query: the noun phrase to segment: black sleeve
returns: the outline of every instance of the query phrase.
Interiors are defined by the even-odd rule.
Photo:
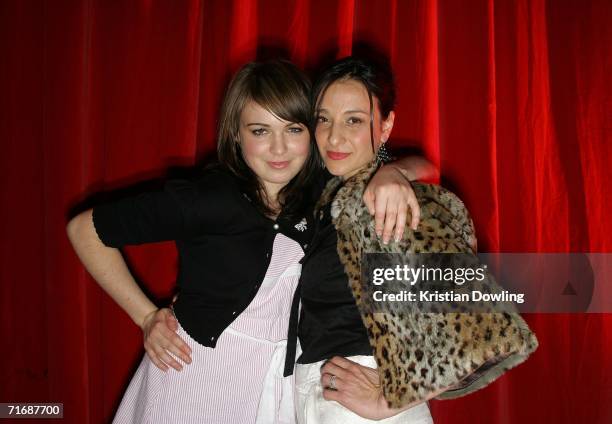
[[[211,181],[172,180],[167,182],[162,191],[144,193],[137,196],[98,206],[93,209],[93,222],[99,238],[106,246],[115,247],[163,241],[188,239],[213,229],[227,197],[218,194],[227,188],[213,177]]]

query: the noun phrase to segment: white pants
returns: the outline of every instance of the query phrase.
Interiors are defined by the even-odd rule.
[[[363,418],[334,401],[328,401],[323,398],[323,390],[320,380],[321,376],[320,369],[325,361],[321,361],[313,364],[296,364],[295,378],[296,390],[296,408],[298,424],[361,424],[372,423],[395,424],[429,424],[433,422],[427,403],[423,403],[387,419],[375,421]],[[353,356],[346,358],[362,365],[373,368],[377,366],[373,356]]]

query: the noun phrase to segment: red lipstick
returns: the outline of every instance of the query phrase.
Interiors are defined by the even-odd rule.
[[[350,155],[351,153],[336,152],[332,151],[327,151],[326,153],[328,158],[332,159],[333,160],[340,160],[344,159]]]

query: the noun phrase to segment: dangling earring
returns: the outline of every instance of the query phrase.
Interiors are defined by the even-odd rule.
[[[392,157],[386,147],[386,142],[382,142],[377,152],[376,158],[378,162],[386,163],[392,161]]]

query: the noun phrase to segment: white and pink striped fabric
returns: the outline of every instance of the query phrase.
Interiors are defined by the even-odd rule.
[[[295,423],[295,416],[293,398],[293,377],[282,377],[286,346],[286,338],[292,297],[299,278],[303,251],[298,243],[278,233],[274,241],[272,258],[264,280],[255,298],[243,313],[222,333],[214,349],[202,346],[196,342],[180,327],[178,334],[192,348],[192,363],[185,366],[180,373],[171,368],[166,372],[159,370],[145,355],[124,396],[113,423],[202,423],[213,424],[241,423]]]

